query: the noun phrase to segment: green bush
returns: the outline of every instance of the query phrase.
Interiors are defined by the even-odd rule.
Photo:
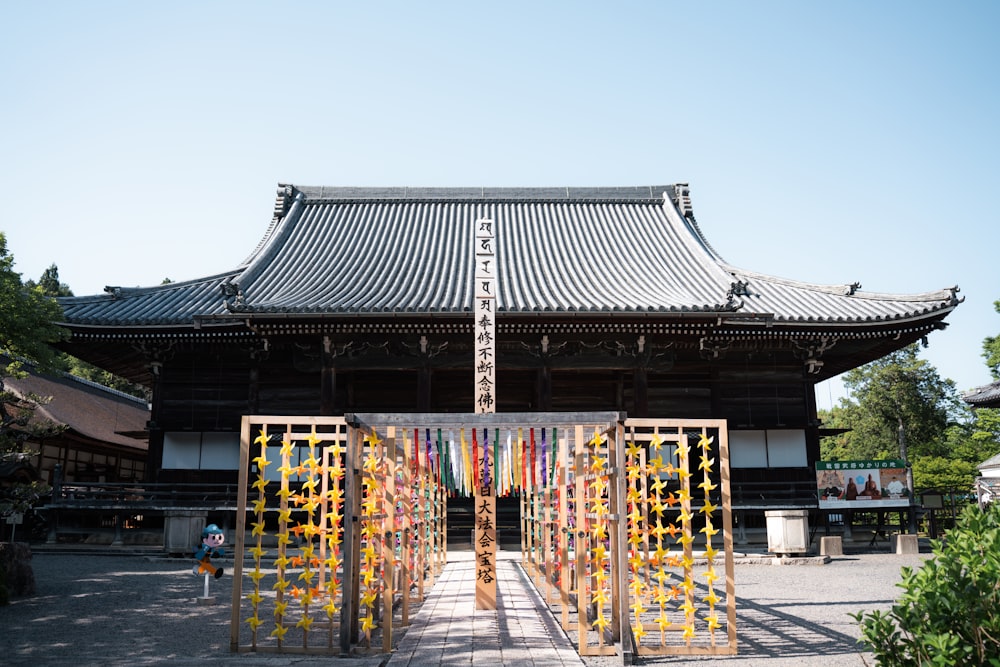
[[[863,642],[867,643],[881,667],[928,666],[968,667],[989,665],[1000,667],[1000,504],[982,511],[976,506],[967,507],[943,539],[932,541],[933,556],[917,569],[903,567],[900,586],[904,592],[890,611],[859,612],[853,616],[860,624]]]

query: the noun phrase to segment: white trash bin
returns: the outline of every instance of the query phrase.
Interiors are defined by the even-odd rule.
[[[808,510],[769,510],[765,512],[769,551],[777,555],[806,554],[809,548]]]

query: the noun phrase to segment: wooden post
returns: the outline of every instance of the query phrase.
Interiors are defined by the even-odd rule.
[[[383,618],[382,623],[383,653],[392,653],[392,627],[395,572],[395,518],[396,512],[395,508],[396,488],[395,484],[396,470],[396,452],[395,427],[388,427],[384,447],[385,454],[383,512],[385,516],[383,527],[384,532],[382,550],[384,584],[383,595]],[[405,592],[404,597],[409,593]]]
[[[627,507],[625,489],[626,480],[625,473],[626,463],[624,447],[624,425],[618,421],[609,437],[608,450],[609,466],[611,470],[610,503],[610,513],[616,517],[611,535],[612,598],[615,602],[612,610],[613,618],[614,640],[621,642],[625,665],[632,663],[633,650],[629,618],[628,574]]]
[[[240,620],[240,606],[242,595],[242,577],[244,550],[246,518],[246,511],[238,511],[236,517],[233,579],[232,590],[230,632],[230,652],[236,652],[239,646]],[[239,508],[246,508],[248,498],[250,431],[250,422],[244,418],[241,425],[239,482],[237,503]],[[266,424],[261,429],[266,434]]]
[[[589,552],[589,534],[586,528],[587,501],[586,484],[586,465],[582,429],[579,429],[575,442],[574,460],[575,478],[576,530],[575,550],[576,562],[576,582],[578,622],[578,650],[582,655],[587,645],[587,635],[589,624],[587,618],[587,610],[590,603],[590,589],[587,563]]]
[[[735,654],[737,642],[736,616],[735,577],[734,568],[731,505],[729,448],[728,439],[728,424],[723,420],[719,427],[719,451],[721,495],[723,511],[726,588],[727,618],[727,636],[728,644]]]
[[[567,472],[569,439],[564,436],[562,442],[559,443],[556,480],[558,491],[558,539],[559,585],[562,627],[565,631],[570,629],[569,614],[571,581],[570,576],[569,551],[569,528],[568,503],[569,499],[568,476]],[[582,428],[577,426],[577,436]]]
[[[497,288],[494,220],[482,218],[475,222],[473,254],[474,258],[475,303],[474,314],[475,352],[474,366],[475,388],[474,410],[478,414],[493,414],[496,409],[495,355],[496,351],[496,292]],[[475,535],[476,565],[477,571],[475,609],[496,610],[496,470],[491,451],[496,443],[488,443],[484,430],[483,458],[475,464],[481,466],[481,483],[476,486],[474,505],[476,531]]]
[[[340,650],[343,655],[350,654],[351,644],[357,636],[358,620],[358,586],[357,575],[360,556],[360,533],[357,529],[355,522],[360,517],[361,503],[360,465],[362,436],[358,429],[353,426],[348,429],[347,445],[345,455],[345,477],[344,532],[343,539],[344,551],[342,567],[343,571],[343,581],[340,632]]]

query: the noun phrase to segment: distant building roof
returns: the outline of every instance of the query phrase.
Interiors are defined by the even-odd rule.
[[[785,279],[730,266],[710,246],[695,221],[686,184],[621,188],[341,188],[281,185],[271,226],[247,261],[233,270],[190,281],[145,288],[106,287],[106,295],[60,298],[67,325],[133,327],[190,326],[199,318],[235,318],[243,314],[342,317],[395,315],[440,316],[471,314],[474,301],[474,261],[472,253],[474,222],[483,217],[496,221],[496,255],[499,262],[497,309],[499,316],[545,313],[638,316],[713,313],[763,317],[777,324],[828,324],[840,327],[901,324],[942,317],[959,303],[955,288],[905,296],[863,292],[858,284],[821,285]]]
[[[964,393],[962,397],[965,402],[970,404],[973,408],[1000,408],[1000,380],[990,384],[976,388]]]
[[[978,469],[982,472],[989,471],[1000,472],[1000,453],[979,464]]]
[[[69,431],[91,440],[118,446],[144,451],[148,449],[148,443],[144,432],[150,414],[146,402],[124,393],[87,380],[66,374],[59,376],[43,375],[31,372],[26,378],[20,379],[8,377],[4,378],[5,387],[22,397],[29,393],[44,397],[51,397],[50,401],[39,406],[34,413],[35,418],[45,419],[67,427]]]

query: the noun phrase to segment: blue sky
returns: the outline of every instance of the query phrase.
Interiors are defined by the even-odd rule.
[[[105,285],[142,286],[200,277],[233,268],[252,251],[270,221],[275,185],[550,186],[641,185],[690,182],[697,221],[715,249],[735,266],[824,285],[860,282],[868,292],[917,293],[958,285],[965,299],[922,355],[963,390],[991,381],[980,354],[983,337],[1000,333],[997,196],[1000,173],[1000,2],[651,2],[353,3],[327,2],[3,2],[4,40],[0,41],[0,180],[8,189],[0,225],[24,279],[36,279],[53,262],[76,295],[100,293]],[[836,381],[817,390],[820,408],[843,392]]]

